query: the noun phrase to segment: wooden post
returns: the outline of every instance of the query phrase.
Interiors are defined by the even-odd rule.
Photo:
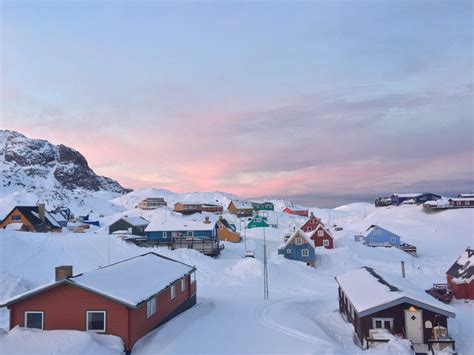
[[[401,268],[402,278],[405,278],[405,266],[404,261],[401,261]]]

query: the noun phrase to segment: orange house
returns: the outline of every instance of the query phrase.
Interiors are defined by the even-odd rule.
[[[11,225],[15,225],[19,227],[18,230],[34,232],[61,232],[61,227],[49,212],[46,211],[44,204],[39,204],[36,206],[16,206],[9,212],[0,225],[0,228],[4,229]]]
[[[218,231],[217,229],[218,239],[221,241],[227,241],[231,242],[238,243],[242,240],[241,239],[240,233],[236,232],[235,228],[231,227],[233,226],[228,223],[228,221],[223,218],[221,218],[217,221]]]

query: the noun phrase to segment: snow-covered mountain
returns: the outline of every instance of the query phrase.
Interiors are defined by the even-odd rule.
[[[39,201],[46,202],[49,209],[65,205],[72,207],[83,207],[80,212],[88,212],[88,206],[93,205],[100,210],[100,205],[107,204],[108,210],[112,205],[104,202],[127,192],[118,182],[110,178],[97,175],[89,166],[84,156],[77,151],[61,144],[56,145],[44,140],[28,138],[21,133],[5,130],[0,130],[0,214],[4,213],[16,204],[33,204]]]

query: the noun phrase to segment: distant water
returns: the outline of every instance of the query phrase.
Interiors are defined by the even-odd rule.
[[[366,195],[306,195],[304,196],[290,196],[283,198],[288,199],[300,205],[310,207],[329,208],[333,208],[352,203],[357,202],[364,202],[373,203],[375,197]]]

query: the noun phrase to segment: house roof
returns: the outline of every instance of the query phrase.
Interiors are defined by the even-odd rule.
[[[231,203],[233,203],[236,208],[239,209],[253,209],[253,206],[251,202],[242,200],[232,200]]]
[[[36,230],[41,232],[43,231],[47,231],[53,228],[62,228],[59,224],[49,212],[45,211],[45,222],[41,221],[38,210],[38,206],[17,206],[11,210],[7,217],[16,209],[31,223]]]
[[[460,198],[470,198],[474,197],[474,193],[462,193],[457,196]]]
[[[413,285],[406,279],[399,277],[383,275],[368,267],[363,267],[337,276],[336,280],[346,296],[351,302],[360,318],[361,317],[404,303],[410,303],[417,307],[423,308],[450,317],[456,317],[452,308],[442,303],[423,292],[416,290]]]
[[[399,194],[395,193],[392,195],[401,198],[414,198],[422,195],[424,193],[401,193]]]
[[[313,242],[309,239],[308,235],[301,230],[299,229],[297,229],[288,239],[282,247],[283,248],[284,248],[290,244],[293,239],[299,236],[306,240],[306,242],[310,244],[311,245],[313,245]]]
[[[204,223],[204,217],[201,215],[198,216],[203,220],[195,220],[191,218],[181,216],[177,216],[170,214],[157,214],[152,217],[150,223],[145,229],[146,232],[161,231],[206,231],[214,229],[215,223],[211,218],[210,223]]]
[[[377,225],[371,225],[371,226],[367,228],[366,232],[364,233],[364,237],[367,237],[373,230],[378,229],[379,229],[388,233],[393,234],[393,235],[398,237],[401,238],[400,236],[395,233],[388,230]]]
[[[217,221],[220,221],[227,229],[231,229],[230,230],[235,232],[236,230],[235,226],[232,226],[225,218],[221,218]]]
[[[465,251],[456,261],[449,269],[446,274],[453,277],[453,281],[456,283],[470,283],[474,278],[474,249],[468,248]]]
[[[178,280],[185,275],[195,270],[195,268],[180,262],[163,256],[153,252],[149,252],[129,259],[59,281],[47,284],[11,298],[3,302],[0,307],[4,307],[35,295],[62,284],[68,284],[76,286],[120,303],[128,307],[135,308],[148,299],[157,294],[174,282]]]
[[[147,220],[141,217],[130,217],[126,216],[128,217],[124,217],[120,218],[122,219],[129,224],[135,226],[145,226],[149,224],[150,222]]]

